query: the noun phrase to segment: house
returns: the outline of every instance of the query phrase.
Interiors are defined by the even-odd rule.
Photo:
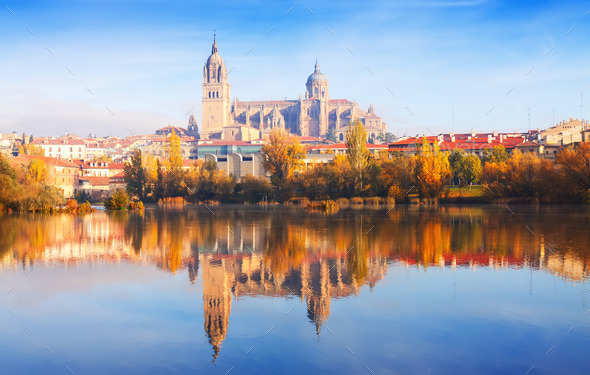
[[[73,198],[78,187],[79,183],[79,176],[80,170],[78,165],[69,161],[62,159],[43,156],[25,155],[19,155],[18,157],[12,158],[13,161],[22,165],[28,166],[34,160],[40,160],[44,162],[47,167],[47,178],[46,183],[49,185],[55,186],[60,189],[65,198]]]

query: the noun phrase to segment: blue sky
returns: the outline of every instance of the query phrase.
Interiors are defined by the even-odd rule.
[[[520,2],[493,0],[342,1],[290,2],[235,1],[85,1],[7,1],[0,10],[0,69],[0,131],[58,135],[68,131],[79,134],[118,135],[149,133],[166,124],[185,126],[192,109],[199,123],[203,64],[210,52],[213,30],[217,30],[218,48],[228,67],[232,96],[242,100],[295,99],[305,91],[305,83],[317,57],[322,71],[330,79],[330,97],[356,100],[363,109],[371,104],[388,125],[388,130],[399,136],[447,132],[528,130],[529,107],[531,128],[546,128],[555,121],[590,113],[590,102],[581,109],[581,93],[587,91],[590,98],[590,1],[550,1]]]

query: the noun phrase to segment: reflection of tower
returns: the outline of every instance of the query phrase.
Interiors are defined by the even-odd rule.
[[[219,353],[221,345],[227,334],[228,325],[232,299],[230,273],[224,271],[224,260],[214,260],[209,257],[203,257],[200,261],[202,265],[203,291],[204,327],[214,351],[213,358],[214,363]]]
[[[330,314],[330,304],[331,300],[330,293],[329,272],[328,265],[324,260],[319,263],[315,263],[311,266],[314,268],[318,267],[319,269],[317,273],[313,272],[311,283],[313,287],[310,294],[307,296],[308,318],[316,324],[316,333],[318,336],[321,332],[322,324],[327,321]]]
[[[199,263],[198,250],[198,246],[194,246],[194,248],[191,244],[191,248],[192,258],[189,262],[188,267],[189,279],[191,282],[191,284],[195,284],[198,276]]]

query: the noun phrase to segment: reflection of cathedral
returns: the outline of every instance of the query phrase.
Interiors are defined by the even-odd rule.
[[[307,305],[307,316],[316,328],[316,333],[320,335],[322,326],[329,319],[331,299],[358,294],[360,285],[365,282],[372,286],[385,275],[387,268],[386,260],[379,258],[368,260],[369,276],[366,280],[358,280],[351,274],[345,257],[307,261],[303,262],[299,269],[291,269],[284,275],[275,275],[264,263],[264,258],[257,254],[250,256],[218,256],[210,254],[201,254],[199,260],[203,281],[204,324],[207,335],[214,351],[214,357],[216,359],[227,333],[232,300],[232,290],[236,300],[243,296],[267,295],[274,296],[299,296]]]
[[[202,138],[234,140],[251,140],[263,137],[274,128],[282,128],[303,136],[323,136],[330,130],[334,131],[338,139],[342,141],[348,126],[352,121],[359,119],[363,122],[369,138],[373,139],[386,130],[386,124],[375,114],[371,105],[367,111],[361,110],[356,103],[345,99],[330,99],[328,78],[321,72],[316,60],[314,72],[307,79],[305,96],[294,100],[248,101],[231,100],[227,68],[219,53],[214,39],[211,53],[204,66],[203,75],[202,122]]]

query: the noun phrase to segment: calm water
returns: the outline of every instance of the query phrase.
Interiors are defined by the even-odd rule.
[[[4,374],[149,374],[182,373],[242,374],[247,373],[465,374],[588,374],[590,366],[590,290],[587,284],[587,269],[590,259],[590,211],[583,208],[484,207],[398,207],[392,210],[343,210],[333,216],[304,212],[297,208],[237,207],[187,208],[183,210],[150,208],[143,214],[97,212],[87,217],[27,215],[0,216],[0,372]]]

